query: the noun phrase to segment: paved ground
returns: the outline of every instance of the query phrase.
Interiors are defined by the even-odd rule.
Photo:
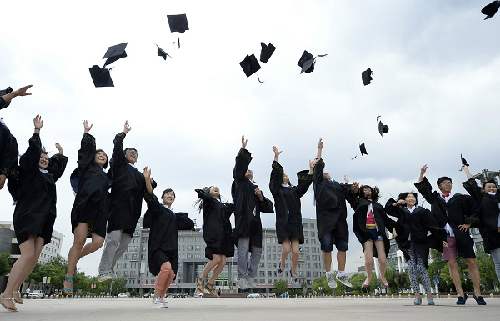
[[[189,299],[169,299],[169,309],[153,308],[150,299],[93,299],[25,300],[25,305],[18,305],[20,312],[16,313],[0,312],[0,320],[47,321],[87,320],[98,321],[155,321],[159,320],[180,321],[186,320],[233,321],[280,321],[365,320],[403,321],[420,320],[430,321],[439,320],[457,321],[461,320],[476,321],[500,320],[500,299],[487,299],[488,306],[477,306],[474,300],[468,301],[466,306],[455,306],[455,299],[436,299],[437,306],[412,306],[412,299],[381,299],[375,298],[353,299],[245,299]]]

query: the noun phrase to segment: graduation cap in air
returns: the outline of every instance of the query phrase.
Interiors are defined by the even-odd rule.
[[[125,47],[126,49],[128,43],[122,43],[109,47],[103,58],[107,58],[107,59],[103,67],[105,67],[110,64],[118,60],[118,59],[127,57],[127,53],[125,51]]]
[[[467,161],[463,156],[461,153],[460,157],[461,157],[462,166],[460,170],[461,172],[463,168],[465,166],[469,167],[469,165]]]
[[[158,49],[157,53],[159,57],[162,57],[165,61],[167,58],[168,57],[172,57],[169,54],[157,45],[157,49]]]
[[[179,33],[183,33],[187,30],[189,30],[187,17],[186,14],[179,14],[175,15],[167,15],[168,22],[170,30],[173,34],[175,32]],[[179,49],[180,47],[180,40],[178,36],[177,43]]]
[[[275,47],[272,43],[269,43],[267,46],[266,44],[261,42],[261,46],[260,61],[263,63],[267,63],[269,59],[272,55],[274,52],[276,48]]]
[[[383,123],[383,122],[379,120],[381,116],[377,116],[378,126],[378,131],[383,138],[383,134],[387,134],[389,130],[389,129],[388,125],[384,124]]]
[[[500,1],[494,1],[483,7],[483,9],[481,11],[482,13],[486,15],[486,17],[482,20],[485,20],[493,17],[497,12],[500,7]]]
[[[315,57],[310,53],[306,50],[304,50],[304,51],[298,62],[298,66],[302,68],[300,73],[310,73],[314,71],[314,67],[316,60],[317,57],[324,57],[328,55],[326,54],[322,54]]]
[[[240,65],[247,77],[248,77],[255,73],[261,68],[259,63],[254,54],[250,55],[247,55],[240,63]]]
[[[93,80],[93,82],[96,88],[103,87],[114,87],[113,81],[107,68],[101,68],[97,65],[92,66],[94,67],[88,69]]]
[[[368,153],[366,149],[365,143],[361,143],[359,146],[359,151],[360,149],[361,156],[366,155],[368,155]],[[355,155],[355,156],[351,158],[351,160],[358,159],[356,158],[360,155]]]
[[[365,86],[369,84],[370,84],[373,79],[372,76],[373,72],[370,67],[368,69],[362,72],[362,77],[363,85]]]

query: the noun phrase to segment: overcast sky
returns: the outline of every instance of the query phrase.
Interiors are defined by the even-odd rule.
[[[65,174],[58,183],[58,216],[54,228],[65,235],[62,254],[65,258],[72,241],[70,214],[74,197],[69,184],[69,175],[75,166],[85,118],[94,123],[92,131],[99,145],[111,155],[113,135],[121,131],[124,121],[129,120],[132,130],[125,140],[125,146],[135,146],[139,151],[138,167],[150,166],[160,189],[171,186],[177,193],[175,209],[188,212],[201,223],[201,217],[192,206],[195,201],[194,188],[210,185],[220,185],[224,198],[229,200],[234,158],[238,151],[242,133],[248,137],[255,179],[269,197],[268,183],[275,144],[284,150],[281,160],[286,172],[296,181],[294,173],[306,168],[308,159],[314,157],[318,138],[325,139],[324,156],[327,168],[338,181],[346,174],[353,180],[380,186],[383,202],[400,192],[411,190],[422,164],[429,163],[429,177],[434,185],[437,176],[448,175],[455,179],[455,191],[462,191],[459,155],[463,152],[474,172],[484,168],[498,169],[498,135],[500,72],[499,17],[484,21],[480,10],[488,1],[468,0],[412,1],[406,0],[334,1],[43,1],[8,1],[2,5],[0,65],[0,87],[34,84],[32,96],[16,99],[1,115],[18,140],[21,154],[25,150],[33,129],[32,118],[39,113],[44,118],[41,140],[51,153],[57,152],[53,143],[60,142],[69,160]],[[102,65],[107,47],[128,41],[128,57],[115,62],[111,73],[116,88],[94,88],[88,70],[94,64]],[[238,64],[246,54],[260,54],[260,42],[272,42],[278,49],[257,74],[264,84],[259,84],[255,74],[247,79]],[[176,49],[177,34],[170,34],[166,14],[187,13],[190,30],[180,35],[181,49]],[[318,59],[313,73],[301,74],[297,62],[304,50],[329,56]],[[362,262],[360,245],[351,232],[347,271],[354,271]],[[13,207],[10,196],[4,188],[0,193],[0,220],[12,220]],[[81,260],[78,268],[88,274],[96,274],[101,251]],[[304,217],[315,217],[311,189],[302,201]],[[374,72],[372,85],[363,87],[360,73],[369,66]],[[389,134],[381,138],[377,131],[377,114],[389,125]],[[352,161],[360,142],[365,142],[369,155]],[[156,56],[156,42],[174,58],[165,61]],[[265,226],[274,226],[274,213],[263,218]]]

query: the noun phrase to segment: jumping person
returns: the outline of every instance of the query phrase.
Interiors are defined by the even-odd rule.
[[[235,218],[235,227],[233,232],[234,238],[237,242],[238,260],[238,288],[244,290],[254,286],[253,280],[256,276],[262,252],[262,223],[260,217],[260,213],[273,213],[273,204],[269,199],[265,198],[262,192],[253,181],[253,172],[248,167],[252,159],[250,152],[246,148],[248,141],[242,136],[242,146],[236,158],[235,166],[233,170],[233,182],[231,191],[235,208],[234,212]],[[251,252],[250,260],[247,258]]]
[[[469,232],[471,225],[478,222],[477,212],[473,210],[473,202],[470,196],[457,193],[452,195],[452,179],[448,177],[441,177],[436,181],[440,192],[432,191],[432,187],[425,175],[429,166],[425,165],[421,168],[418,182],[414,184],[418,190],[431,206],[431,213],[435,218],[440,228],[444,228],[447,234],[447,241],[443,243],[443,259],[447,261],[451,276],[458,295],[457,305],[464,305],[468,297],[466,292],[464,293],[461,282],[457,257],[461,257],[465,259],[474,288],[474,298],[479,305],[487,305],[481,294],[480,289],[480,278],[479,271],[473,246],[474,244]]]
[[[319,139],[316,158],[317,162],[314,167],[313,180],[314,197],[315,201],[318,233],[328,285],[332,288],[336,288],[336,280],[349,287],[353,286],[348,280],[348,276],[345,272],[346,256],[346,252],[348,249],[348,236],[347,211],[346,200],[357,192],[354,185],[345,184],[341,184],[336,181],[332,180],[331,175],[324,171],[325,164],[322,158],[323,140]],[[332,253],[334,243],[337,249],[338,272],[336,277],[331,270],[332,262]]]
[[[442,244],[446,239],[446,234],[444,229],[439,228],[435,219],[429,210],[422,207],[418,206],[418,193],[409,192],[399,194],[397,202],[394,198],[389,199],[385,207],[387,214],[396,218],[395,227],[397,233],[396,240],[398,247],[403,253],[405,258],[408,263],[410,283],[415,294],[414,305],[421,305],[422,301],[419,284],[419,278],[427,294],[427,299],[428,305],[434,305],[431,286],[431,282],[428,273],[428,260],[430,247],[436,243],[431,240],[438,240],[437,244]],[[430,232],[432,237],[427,236]]]
[[[194,222],[184,213],[174,214],[166,205],[166,192],[163,193],[163,204],[161,204],[153,193],[153,187],[150,168],[145,167],[143,173],[143,177],[145,181],[146,191],[144,198],[147,204],[148,208],[144,216],[144,227],[150,229],[148,243],[148,264],[150,273],[156,276],[154,296],[154,304],[162,308],[167,308],[164,298],[170,285],[175,278],[178,268],[178,230],[192,230],[194,227]]]
[[[279,155],[283,152],[273,145],[274,158],[270,180],[269,187],[274,200],[276,215],[276,232],[279,244],[281,244],[282,252],[277,275],[282,276],[285,270],[286,261],[291,251],[292,254],[290,276],[294,285],[299,285],[297,270],[299,255],[299,245],[304,243],[301,207],[301,198],[307,191],[312,182],[312,177],[315,161],[309,161],[309,170],[303,170],[297,174],[298,178],[297,186],[293,186],[290,182],[288,175],[285,174],[283,168],[279,162]]]
[[[103,281],[114,277],[113,269],[117,261],[127,249],[132,237],[141,214],[142,202],[145,190],[145,184],[143,174],[136,169],[135,164],[138,158],[138,151],[134,148],[129,148],[123,149],[123,141],[125,137],[131,130],[128,121],[126,121],[122,132],[116,135],[113,142],[114,146],[112,158],[110,162],[110,169],[108,173],[112,180],[112,184],[110,200],[110,216],[108,222],[105,244],[99,267],[99,280]]]
[[[500,281],[500,193],[496,182],[494,179],[488,180],[484,180],[482,186],[482,190],[478,185],[470,173],[468,166],[464,166],[463,170],[466,175],[468,180],[462,184],[464,187],[474,200],[477,205],[476,207],[479,212],[479,230],[483,239],[484,251],[491,254],[495,267],[498,280]]]
[[[199,212],[203,211],[203,238],[206,244],[205,253],[205,257],[209,260],[197,280],[196,295],[201,296],[206,293],[212,295],[219,296],[214,286],[216,280],[224,268],[227,258],[233,257],[234,253],[234,243],[232,237],[232,229],[230,221],[230,217],[234,211],[234,205],[231,203],[221,203],[220,189],[216,186],[212,186],[201,189],[196,189],[198,196]],[[209,272],[212,272],[212,276],[208,280]]]
[[[67,271],[64,282],[64,293],[68,295],[73,295],[73,278],[76,271],[77,264],[80,259],[85,256],[96,251],[103,246],[109,209],[108,206],[108,190],[110,185],[110,181],[105,171],[108,165],[108,155],[101,149],[96,149],[96,145],[95,138],[89,133],[93,126],[86,119],[83,123],[84,131],[80,149],[78,152],[78,166],[71,176],[75,186],[74,191],[76,194],[71,214],[71,222],[74,239],[73,244],[68,254],[68,262]],[[87,237],[91,237],[91,242],[86,244]]]
[[[353,220],[353,231],[363,248],[364,258],[367,277],[362,284],[363,288],[368,288],[372,278],[374,263],[373,257],[377,257],[379,266],[381,285],[385,288],[389,287],[385,274],[387,262],[387,256],[389,252],[390,244],[387,234],[386,229],[393,229],[393,221],[389,219],[383,206],[378,202],[379,194],[379,189],[375,187],[364,185],[359,188],[358,196],[354,198],[351,205],[354,211]],[[359,186],[356,182],[354,186]]]
[[[20,158],[13,196],[16,202],[13,218],[13,223],[21,254],[10,271],[7,285],[4,292],[0,297],[0,304],[9,311],[17,311],[15,303],[23,303],[18,289],[35,267],[44,245],[51,242],[53,227],[57,215],[56,206],[57,199],[56,182],[64,172],[68,159],[63,154],[63,148],[57,143],[58,153],[49,158],[47,152],[43,149],[40,134],[43,124],[42,117],[38,115],[33,119],[34,129],[33,135],[29,140],[29,146],[26,152]]]

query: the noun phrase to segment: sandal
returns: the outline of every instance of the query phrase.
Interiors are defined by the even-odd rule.
[[[20,292],[19,291],[15,291],[14,293],[13,291],[13,298],[14,302],[18,304],[22,304],[24,303]]]
[[[74,280],[72,279],[75,278],[71,275],[65,275],[64,279],[64,283],[63,294],[66,296],[72,296],[73,294],[73,284]],[[70,286],[66,286],[66,284],[70,284]]]
[[[209,293],[207,294],[213,295],[218,297],[218,295],[216,291],[215,292],[214,284],[209,283],[207,282],[205,286],[205,290]]]
[[[3,293],[1,296],[0,294],[0,303],[4,308],[10,312],[18,312],[17,308],[16,308],[14,303],[13,298],[10,298],[4,297]],[[10,302],[11,305],[5,304],[6,299],[9,303]]]
[[[368,280],[368,278],[366,278],[362,285],[362,288],[367,288],[369,287],[369,283],[370,283]]]

